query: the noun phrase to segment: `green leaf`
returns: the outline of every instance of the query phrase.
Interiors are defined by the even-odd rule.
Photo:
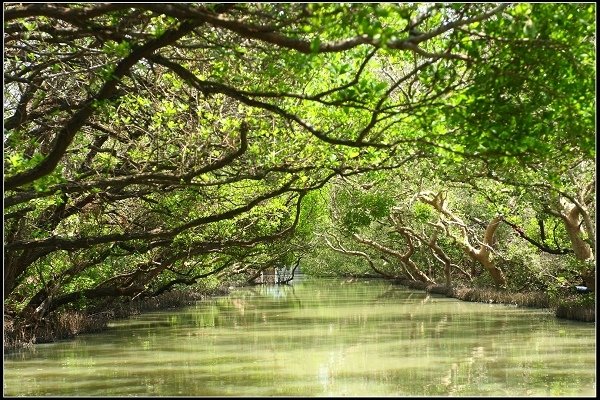
[[[316,36],[311,42],[310,49],[312,53],[318,53],[320,48],[321,42],[321,40],[319,36]]]

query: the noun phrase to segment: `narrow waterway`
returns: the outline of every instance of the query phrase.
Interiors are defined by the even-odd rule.
[[[380,280],[350,282],[334,279],[308,279],[289,286],[262,286],[234,289],[230,295],[200,302],[183,310],[154,312],[111,323],[107,331],[79,336],[75,340],[36,345],[34,349],[4,354],[4,394],[10,396],[128,396],[132,395],[163,396],[431,396],[594,396],[596,389],[595,324],[558,320],[550,311],[489,304],[471,303],[395,286]]]

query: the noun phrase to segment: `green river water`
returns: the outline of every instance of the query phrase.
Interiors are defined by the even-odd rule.
[[[108,330],[98,333],[81,335],[74,340],[35,345],[33,349],[4,354],[4,396],[594,396],[596,391],[595,324],[558,320],[550,311],[491,304],[471,303],[404,288],[379,280],[351,282],[334,279],[306,279],[289,286],[260,286],[234,289],[229,295],[200,302],[184,309],[154,312],[112,322]]]

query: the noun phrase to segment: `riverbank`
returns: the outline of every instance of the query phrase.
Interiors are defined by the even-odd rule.
[[[31,346],[38,343],[44,343],[73,338],[79,334],[97,332],[106,329],[108,322],[150,311],[181,308],[214,296],[226,295],[229,291],[225,286],[201,292],[193,291],[178,291],[168,292],[153,298],[136,299],[127,303],[120,303],[103,309],[86,312],[82,311],[64,311],[53,315],[34,326],[18,323],[8,316],[4,315],[4,329],[3,344],[5,350]],[[458,299],[464,301],[515,305],[520,307],[547,308],[555,307],[555,317],[585,322],[595,322],[595,305],[593,301],[582,301],[582,296],[572,296],[563,300],[557,305],[553,306],[548,295],[542,292],[524,292],[515,293],[488,288],[449,287],[408,280],[393,280],[394,283],[407,287]]]
[[[503,291],[491,288],[448,287],[444,285],[432,284],[428,284],[424,282],[408,280],[395,280],[394,283],[411,288],[423,290],[429,293],[435,293],[458,299],[463,301],[488,303],[509,304],[521,307],[544,308],[555,308],[555,314],[557,318],[560,318],[585,322],[595,322],[595,305],[592,297],[571,296],[563,300],[556,305],[552,305],[550,298],[545,292],[513,292]]]
[[[58,340],[69,339],[81,334],[101,331],[107,328],[107,323],[113,320],[127,318],[145,312],[169,309],[176,309],[191,305],[198,301],[217,296],[225,295],[229,292],[225,286],[199,292],[195,291],[177,291],[167,292],[155,297],[149,298],[136,299],[129,302],[113,303],[108,307],[91,311],[64,311],[54,314],[35,325],[22,323],[4,314],[4,326],[3,345],[5,351],[13,349],[31,346],[35,344],[53,342]]]

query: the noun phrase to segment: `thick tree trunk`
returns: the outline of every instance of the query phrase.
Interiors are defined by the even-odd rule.
[[[588,267],[584,268],[581,274],[584,283],[590,290],[595,291],[595,266],[593,262],[595,256],[592,247],[582,237],[582,223],[585,228],[585,230],[590,238],[591,243],[595,246],[595,232],[591,231],[592,223],[588,213],[586,212],[585,207],[580,204],[572,204],[564,199],[560,199],[560,204],[563,209],[559,212],[554,214],[559,216],[563,221],[573,249],[576,259],[590,263]]]
[[[580,220],[581,214],[579,210],[576,206],[565,205],[561,217],[563,221],[577,259],[584,260],[592,259],[593,255],[589,244],[585,242],[581,236],[582,230],[581,231]]]
[[[475,249],[467,243],[467,251],[472,258],[480,262],[490,274],[494,282],[498,286],[506,286],[506,279],[504,274],[493,262],[491,255],[491,247],[493,243],[494,235],[502,220],[502,216],[496,216],[488,225],[485,233],[484,240],[479,249]]]

